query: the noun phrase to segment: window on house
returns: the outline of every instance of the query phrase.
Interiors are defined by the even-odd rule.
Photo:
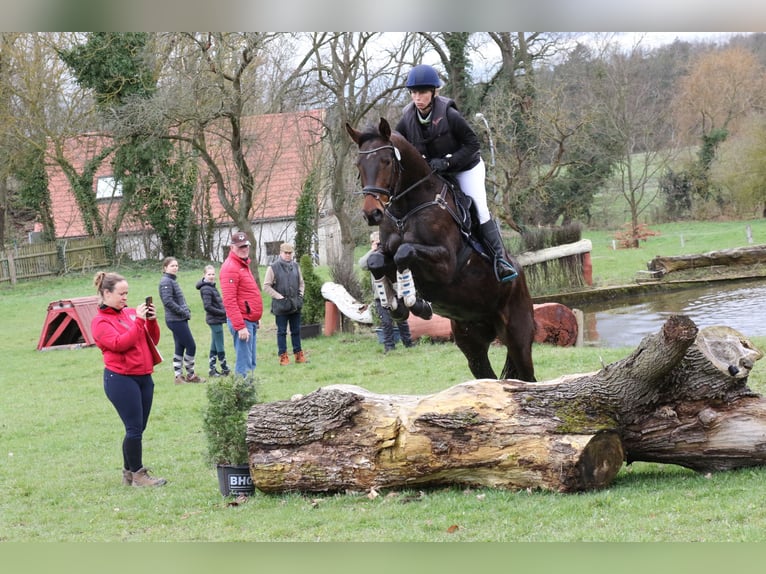
[[[116,198],[122,197],[122,182],[116,182],[114,176],[107,176],[97,178],[96,195],[96,199],[100,200]]]

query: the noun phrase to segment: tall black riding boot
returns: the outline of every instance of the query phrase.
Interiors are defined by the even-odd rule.
[[[485,246],[489,249],[494,258],[495,273],[498,280],[502,282],[510,281],[518,276],[514,267],[504,257],[505,251],[498,227],[492,219],[480,225],[480,227]]]

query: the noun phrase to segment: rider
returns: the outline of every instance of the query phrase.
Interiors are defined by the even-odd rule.
[[[403,115],[395,129],[415,146],[435,172],[448,173],[456,178],[464,193],[471,197],[476,208],[484,243],[494,256],[495,271],[499,281],[509,281],[518,276],[516,270],[504,257],[505,250],[497,225],[491,218],[487,204],[485,184],[485,166],[481,157],[478,137],[459,111],[454,100],[438,95],[436,90],[442,85],[436,70],[428,65],[417,65],[409,73],[405,84],[413,101],[404,108]]]

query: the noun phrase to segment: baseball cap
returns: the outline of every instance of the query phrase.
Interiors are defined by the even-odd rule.
[[[230,245],[238,247],[245,245],[250,245],[249,239],[245,233],[241,231],[233,232],[231,236]]]
[[[294,249],[293,245],[290,243],[282,243],[280,246],[280,251],[283,252],[287,252],[291,253],[295,250]]]

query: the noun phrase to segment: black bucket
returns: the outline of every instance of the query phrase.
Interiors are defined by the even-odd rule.
[[[217,465],[219,487],[220,491],[223,496],[237,496],[242,495],[249,496],[253,494],[255,489],[249,470],[249,465]]]

